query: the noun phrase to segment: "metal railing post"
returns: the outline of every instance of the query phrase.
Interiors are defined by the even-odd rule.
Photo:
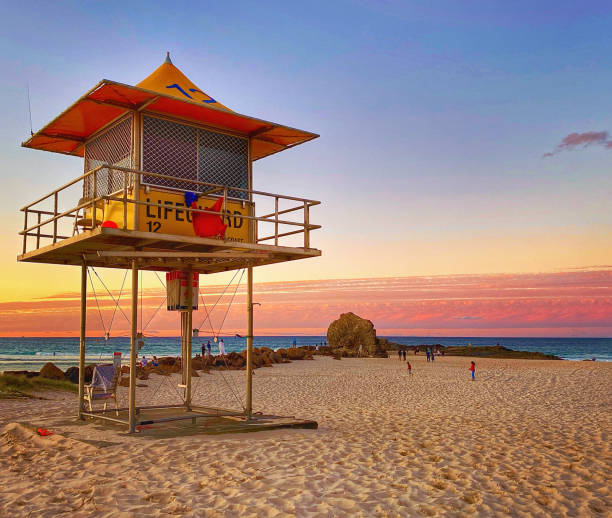
[[[279,201],[278,196],[275,196],[275,246],[278,246],[278,232],[279,228],[278,217]]]
[[[28,209],[25,209],[24,224],[23,246],[23,254],[25,254],[27,249],[27,236],[26,232],[28,227],[27,225],[28,219]]]
[[[124,172],[122,172],[123,176],[123,230],[127,230],[127,199],[128,173]]]
[[[304,248],[310,248],[310,227],[309,208],[309,204],[305,200],[304,205]]]
[[[93,176],[93,194],[91,222],[91,227],[92,231],[96,226],[97,214],[96,215],[97,209],[97,204],[96,200],[97,196],[97,171],[94,171]]]
[[[37,228],[36,244],[36,248],[37,250],[40,246],[40,228],[41,218],[41,214],[42,213],[38,212],[37,217],[37,224],[39,225]]]
[[[53,243],[55,244],[57,240],[57,227],[58,205],[58,192],[55,192],[54,197],[54,211],[53,232]]]

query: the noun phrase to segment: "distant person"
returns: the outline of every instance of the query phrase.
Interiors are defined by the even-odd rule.
[[[399,361],[402,361],[402,350],[400,349],[398,349],[398,357]]]
[[[431,361],[433,362],[435,359],[434,349],[432,347],[431,352]]]
[[[428,348],[426,348],[426,361],[429,362],[430,360],[430,353]]]
[[[407,359],[407,350],[405,349],[404,348],[402,352],[403,360],[406,361]]]
[[[212,355],[212,348],[210,340],[208,340],[206,346],[207,352],[209,357],[210,356]]]
[[[409,361],[406,362],[407,366],[408,375],[411,376],[412,376],[412,369],[411,365]]]
[[[414,352],[415,357],[418,353],[419,352],[419,348],[417,347],[415,347]]]
[[[201,346],[201,357],[203,358],[205,356],[206,346],[202,341]]]
[[[220,355],[224,356],[226,354],[225,352],[224,341],[222,338],[219,342],[219,351]]]
[[[293,343],[292,347],[295,348],[297,347],[297,342],[295,338],[293,341]]]
[[[143,368],[147,366],[148,361],[146,357],[146,356],[143,355],[143,356],[140,363],[141,363],[141,367],[143,367]]]
[[[157,367],[159,364],[158,360],[156,356],[153,356],[152,362],[152,366],[155,367]]]
[[[472,381],[475,381],[475,362],[473,361],[472,360],[469,369],[470,373],[471,371],[471,377]]]

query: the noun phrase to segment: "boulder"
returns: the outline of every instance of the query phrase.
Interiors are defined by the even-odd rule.
[[[52,363],[48,362],[41,368],[40,372],[40,376],[48,379],[61,380],[65,380],[65,376],[62,370],[60,369]]]
[[[283,348],[278,348],[276,352],[281,355],[282,358],[287,358],[287,350]]]
[[[306,350],[299,348],[289,348],[291,349],[287,349],[287,358],[290,360],[301,360],[305,358],[307,354]]]
[[[371,321],[362,318],[351,312],[340,315],[339,319],[332,322],[329,327],[327,333],[327,340],[332,349],[343,349],[353,351],[358,354],[361,348],[362,354],[368,356],[386,357],[387,356],[383,343],[376,336],[376,331]]]
[[[79,367],[72,366],[67,369],[64,374],[66,379],[73,383],[78,384],[79,378]]]

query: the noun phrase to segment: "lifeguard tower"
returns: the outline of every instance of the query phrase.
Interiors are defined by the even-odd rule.
[[[316,134],[236,113],[199,89],[166,56],[166,61],[136,87],[104,79],[24,143],[24,147],[83,157],[85,173],[24,207],[23,250],[17,261],[81,266],[81,310],[78,415],[123,421],[132,433],[137,425],[136,391],[138,270],[182,272],[185,278],[243,268],[247,269],[246,405],[243,414],[247,420],[252,418],[253,268],[257,266],[319,256],[321,251],[311,247],[310,232],[321,227],[310,222],[310,210],[319,201],[253,190],[253,165],[255,161],[316,138]],[[84,384],[86,329],[87,271],[88,265],[132,270],[129,403],[126,420],[111,418],[104,412],[87,412],[84,407]],[[191,411],[191,378],[192,303],[181,307],[182,363],[185,407]],[[186,299],[193,300],[193,282],[187,282]]]

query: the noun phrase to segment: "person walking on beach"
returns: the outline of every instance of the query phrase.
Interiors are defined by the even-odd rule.
[[[430,353],[428,348],[426,348],[426,354],[427,360],[425,361],[430,362]]]
[[[411,365],[409,361],[406,361],[407,366],[408,374],[411,378],[412,375],[412,370]]]
[[[295,338],[294,337],[293,344],[293,348],[296,348],[297,346],[297,342]]]
[[[434,349],[432,347],[431,352],[431,361],[433,362],[435,359]]]
[[[400,362],[402,359],[402,350],[400,349],[398,349],[398,358]]]
[[[210,356],[212,355],[212,347],[210,341],[211,340],[208,340],[206,346],[207,352],[209,357]]]
[[[223,356],[226,354],[225,351],[224,345],[224,341],[222,338],[219,342],[219,354]]]
[[[201,357],[203,358],[205,355],[205,351],[206,347],[204,343],[201,343]]]
[[[470,372],[471,370],[471,377],[472,381],[475,381],[475,362],[473,361],[472,360],[469,369]]]

